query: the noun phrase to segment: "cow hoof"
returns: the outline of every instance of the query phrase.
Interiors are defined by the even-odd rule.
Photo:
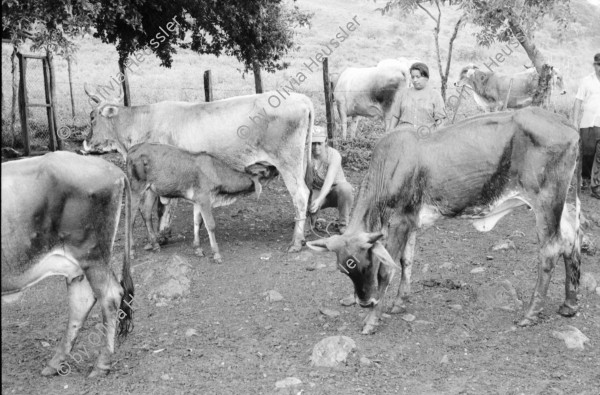
[[[203,257],[205,256],[204,252],[202,248],[196,248],[194,252],[195,255],[199,257]]]
[[[222,256],[218,253],[215,253],[213,257],[214,261],[219,264],[222,264],[223,262]]]
[[[88,376],[88,378],[105,377],[103,376],[109,375],[107,374],[111,371],[108,369],[103,369],[98,367],[94,367],[94,368]]]
[[[402,314],[407,312],[407,310],[406,306],[394,304],[388,311],[389,314]]]
[[[144,250],[149,251],[153,249],[153,247],[151,243],[147,243],[144,247],[143,246]]]
[[[289,247],[287,252],[290,253],[297,253],[301,251],[302,247],[301,243],[300,245],[298,245],[294,244]]]
[[[42,376],[46,376],[47,377],[51,376],[58,375],[58,370],[52,367],[48,366],[47,366],[41,371]]]
[[[526,317],[517,323],[517,326],[522,327],[526,327],[533,326],[537,324],[539,320],[534,318],[528,318]]]
[[[354,295],[350,295],[344,298],[339,301],[342,306],[351,306],[357,303]]]
[[[562,304],[558,310],[558,312],[561,316],[566,317],[572,317],[576,314],[578,310],[577,307],[572,307],[565,304]]]
[[[366,335],[370,335],[374,334],[376,329],[376,325],[369,324],[365,324],[363,327],[361,334]]]

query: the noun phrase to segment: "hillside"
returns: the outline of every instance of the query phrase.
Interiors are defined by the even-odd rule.
[[[386,3],[361,0],[331,0],[327,2],[312,0],[298,0],[297,5],[315,13],[312,28],[300,28],[297,33],[298,49],[285,57],[290,64],[288,69],[274,74],[262,73],[265,90],[276,89],[284,85],[301,70],[308,77],[297,89],[313,98],[317,114],[317,123],[324,123],[323,81],[321,71],[312,66],[313,72],[308,72],[306,66],[317,53],[333,51],[330,56],[330,71],[340,71],[347,66],[373,66],[381,59],[402,56],[419,57],[430,66],[432,86],[440,88],[432,34],[433,22],[422,12],[408,16],[395,13],[383,16],[375,9]],[[178,50],[171,69],[159,67],[157,59],[147,58],[131,69],[130,80],[133,104],[144,104],[164,100],[204,101],[203,74],[206,69],[212,70],[215,100],[254,92],[253,75],[242,75],[242,67],[233,57],[200,56],[188,50]],[[555,107],[565,114],[571,106],[579,78],[591,72],[591,56],[600,50],[600,31],[596,22],[600,19],[600,8],[587,1],[572,1],[574,20],[564,42],[559,41],[553,21],[547,21],[536,37],[537,44],[564,76],[569,94],[556,98]],[[84,83],[107,86],[118,72],[116,51],[113,47],[89,36],[80,40],[80,50],[73,68],[74,95],[77,115],[75,125],[83,126],[90,110],[83,88]],[[477,47],[474,36],[474,26],[467,25],[456,40],[450,77],[450,83],[456,81],[459,70],[466,64],[472,62],[482,67],[488,58],[499,52],[506,44],[497,43],[488,48]],[[56,58],[56,75],[60,125],[72,123],[66,61]],[[10,107],[10,46],[3,45],[3,125],[7,122],[6,115]],[[32,63],[29,70],[30,101],[43,101],[41,66]],[[459,15],[457,10],[444,9],[441,47],[446,51],[448,38]],[[339,27],[354,19],[360,24],[338,48],[327,49],[326,45],[340,32]],[[523,50],[519,48],[502,65],[501,72],[521,71],[528,60]],[[45,110],[32,109],[32,116],[35,122],[45,122]]]

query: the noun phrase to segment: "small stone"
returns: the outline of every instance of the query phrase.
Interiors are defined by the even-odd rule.
[[[453,266],[454,265],[450,262],[447,262],[443,263],[440,267],[440,268],[445,269],[451,269]]]
[[[595,292],[595,291],[598,286],[597,281],[594,276],[590,273],[589,272],[585,272],[581,274],[580,281],[580,289],[585,290],[585,291],[590,293]]]
[[[571,349],[575,349],[584,350],[584,343],[589,341],[590,339],[579,330],[575,327],[571,326],[564,326],[568,329],[562,332],[554,331],[552,332],[552,336],[558,339],[564,340],[567,348]]]
[[[441,364],[447,364],[449,361],[449,359],[447,355],[445,355],[441,358],[440,363]]]
[[[597,287],[596,290],[595,289],[597,295],[600,296],[600,287]]]
[[[270,290],[270,291],[265,292],[266,298],[267,301],[272,302],[276,302],[281,301],[283,300],[283,296],[278,292],[274,290]]]
[[[302,384],[301,380],[295,377],[288,377],[284,379],[276,382],[275,386],[280,389],[285,388],[296,386]]]
[[[458,304],[453,304],[448,306],[453,310],[462,310],[462,305]]]
[[[270,253],[264,253],[266,254],[262,254],[260,257],[261,260],[269,260],[271,258],[272,254]]]
[[[391,318],[391,315],[387,313],[382,313],[382,317],[388,319],[386,318]]]
[[[161,379],[164,380],[169,380],[170,378],[171,377],[167,374],[163,374],[162,376],[161,374]]]
[[[359,361],[362,366],[368,366],[372,364],[372,361],[369,359],[363,356],[364,357],[361,357]]]
[[[428,325],[432,325],[434,323],[429,321],[423,320],[416,320],[415,319],[414,324]]]
[[[196,335],[194,336],[198,336],[198,334],[196,330],[192,328],[190,328],[186,330],[185,335],[186,337],[190,337]]]
[[[42,341],[41,340],[41,345],[44,347],[50,347],[50,344],[48,342]]]
[[[424,274],[428,272],[429,270],[429,264],[425,264],[422,268],[422,273]]]
[[[500,251],[511,250],[511,249],[516,251],[517,249],[513,241],[511,240],[503,240],[494,245],[491,249],[491,251]]]
[[[473,269],[469,272],[472,274],[475,274],[484,272],[485,270],[485,268],[483,267],[478,267]]]
[[[402,319],[405,321],[410,322],[414,321],[416,317],[414,315],[410,314],[405,314],[401,316],[401,320]]]
[[[486,256],[486,259],[489,260],[493,260],[494,259],[493,256],[488,256],[490,255]]]
[[[334,318],[340,315],[340,312],[330,309],[325,308],[321,308],[320,311],[323,315],[328,316],[326,317]]]
[[[322,340],[314,346],[310,360],[314,366],[327,367],[334,367],[339,365],[345,363],[348,356],[356,347],[354,340],[346,336],[331,336]]]

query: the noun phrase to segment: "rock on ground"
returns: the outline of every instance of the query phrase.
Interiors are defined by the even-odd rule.
[[[160,281],[161,285],[153,289],[149,294],[151,299],[156,299],[160,298],[169,299],[174,299],[183,297],[188,295],[190,291],[190,280],[187,274],[191,267],[190,263],[184,258],[178,254],[174,254],[169,261],[166,266],[167,277]]]
[[[580,289],[590,293],[593,293],[598,285],[597,281],[593,275],[589,272],[585,272],[581,274],[580,281]]]
[[[552,336],[558,339],[564,340],[567,348],[571,349],[575,349],[584,350],[584,343],[589,342],[589,338],[581,332],[578,328],[571,326],[564,326],[568,329],[562,332],[556,331],[552,331]]]
[[[346,336],[331,336],[322,340],[314,346],[311,358],[311,361],[314,366],[323,367],[335,367],[346,362],[348,355],[357,348],[354,340]]]
[[[295,377],[287,377],[287,378],[277,381],[275,385],[277,389],[278,388],[286,388],[299,385],[303,383],[302,382],[301,380]]]

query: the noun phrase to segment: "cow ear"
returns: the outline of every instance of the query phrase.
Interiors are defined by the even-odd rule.
[[[374,244],[376,242],[382,237],[384,236],[384,233],[380,231],[378,232],[367,233],[366,236],[367,240],[365,241],[370,244]]]
[[[100,113],[103,117],[109,118],[113,117],[118,114],[118,107],[110,105],[108,105],[103,107]]]
[[[400,269],[400,267],[396,264],[391,256],[387,250],[380,241],[376,241],[372,249],[372,253],[380,260],[382,264],[394,269]]]

